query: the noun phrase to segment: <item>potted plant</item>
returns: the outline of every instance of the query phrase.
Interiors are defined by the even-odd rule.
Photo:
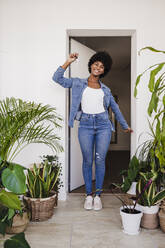
[[[6,207],[1,205],[0,208],[0,219],[1,227],[5,229],[5,230],[1,232],[3,232],[9,234],[15,234],[20,233],[25,231],[29,222],[29,217],[25,207],[20,210],[16,210],[16,209],[12,211],[12,210]]]
[[[120,207],[120,213],[122,221],[123,228],[123,232],[130,235],[135,235],[139,234],[140,228],[141,219],[143,215],[143,214],[140,208],[137,207],[137,203],[138,201],[141,197],[145,191],[149,186],[151,184],[151,180],[149,180],[145,185],[141,193],[137,195],[134,201],[133,205],[128,205],[122,198],[117,195],[116,196],[122,203],[122,207]]]
[[[129,166],[127,170],[122,170],[120,174],[122,175],[123,179],[123,183],[121,184],[121,188],[124,193],[127,193],[132,195],[136,195],[136,187],[139,176],[139,172],[143,170],[146,166],[145,163],[144,163],[138,159],[136,153],[134,154],[129,163]]]
[[[130,235],[135,235],[139,234],[140,228],[140,224],[142,216],[142,212],[141,210],[136,208],[135,205],[127,205],[122,199],[118,197],[122,202],[124,206],[120,207],[120,215],[122,220],[123,232]]]
[[[162,200],[165,199],[165,189],[161,190],[162,191],[157,190],[156,181],[157,177],[157,173],[155,172],[148,172],[144,173],[140,172],[141,177],[137,185],[137,193],[140,194],[145,184],[149,179],[150,177],[151,182],[150,186],[149,186],[141,197],[138,201],[138,205],[141,210],[142,210],[143,214],[142,220],[141,222],[141,226],[148,229],[153,229],[158,227],[158,217],[159,205]]]
[[[56,182],[53,189],[56,193],[55,204],[56,207],[58,204],[58,194],[61,187],[63,187],[63,182],[61,181],[62,171],[62,166],[57,155],[47,155],[45,156],[44,154],[44,156],[40,158],[42,159],[41,163],[43,166],[46,161],[47,161],[56,172],[57,173],[59,169],[59,174]]]
[[[28,223],[28,218],[25,218],[24,211],[21,205],[21,202],[18,196],[19,193],[23,193],[26,189],[25,178],[25,176],[23,172],[23,167],[17,164],[8,163],[8,168],[4,165],[4,161],[0,158],[0,233],[4,235],[9,232],[12,233],[20,233],[18,234],[13,236],[9,239],[7,239],[4,243],[5,247],[15,247],[19,244],[21,247],[25,247],[30,248],[30,247],[25,238],[25,236],[23,232],[25,229]],[[16,215],[20,215],[22,213],[23,218],[20,217],[20,220],[21,224],[17,222],[15,226],[15,223]],[[23,227],[22,225],[22,219],[24,219]],[[9,181],[8,179],[9,176]]]
[[[58,122],[63,119],[56,113],[56,109],[48,105],[38,104],[31,102],[25,101],[11,97],[0,101],[0,204],[7,208],[7,212],[6,215],[8,220],[11,220],[15,214],[15,210],[21,211],[21,203],[18,197],[19,194],[25,193],[26,189],[25,176],[23,172],[24,168],[21,166],[12,162],[19,152],[21,152],[23,148],[31,143],[40,143],[48,145],[55,152],[64,150],[63,149],[59,142],[60,138],[55,133],[56,128],[61,127]],[[20,233],[5,241],[5,247],[16,247],[17,243],[25,247],[30,247],[24,237],[24,233]],[[4,234],[6,230],[5,224],[6,217],[1,219],[1,226],[3,234]]]
[[[143,75],[150,71],[150,76],[148,82],[148,88],[151,96],[148,107],[148,113],[149,117],[152,117],[152,121],[148,123],[151,131],[152,138],[151,142],[152,144],[150,150],[149,148],[150,164],[151,166],[149,172],[156,172],[158,176],[159,180],[157,179],[155,183],[156,185],[152,188],[156,188],[158,195],[161,190],[165,189],[163,183],[165,171],[165,87],[164,83],[165,65],[164,61],[153,65],[149,67],[143,72],[139,74],[136,80],[136,83],[134,91],[135,98],[137,94],[137,87],[141,80]],[[161,53],[165,54],[165,51],[158,50],[154,48],[150,47],[145,47],[140,50],[139,55],[142,50],[149,50],[156,53]],[[139,188],[140,191],[140,185]],[[162,223],[162,221],[159,222]],[[161,218],[162,214],[160,217]]]
[[[4,194],[10,194],[10,192],[14,193],[17,198],[17,199],[15,198],[16,202],[18,202],[18,197],[20,195],[26,192],[26,178],[24,172],[27,169],[22,166],[18,164],[11,162],[4,161],[0,158],[0,179],[1,177],[0,183],[0,187]],[[25,229],[29,221],[26,210],[25,209],[21,201],[19,200],[21,205],[18,210],[16,207],[11,209],[5,205],[0,205],[0,211],[1,215],[0,219],[1,225],[5,231],[5,232],[16,233],[23,232]],[[18,224],[18,220],[19,218],[19,222]]]
[[[56,188],[56,183],[58,182],[60,173],[60,167],[53,166],[49,163],[48,159],[46,159],[37,167],[35,163],[34,164],[32,169],[28,169],[27,178],[27,185],[28,191],[24,197],[25,204],[26,204],[31,213],[31,220],[34,221],[43,221],[49,219],[53,214],[56,201],[57,193],[55,190]]]
[[[146,69],[145,71],[138,75],[134,91],[134,95],[136,98],[137,94],[137,87],[140,82],[143,75],[149,71],[150,71],[150,75],[148,83],[148,88],[151,95],[151,96],[148,107],[148,115],[153,118],[153,120],[149,125],[153,139],[154,148],[152,152],[154,156],[156,156],[159,161],[159,168],[162,173],[165,173],[165,93],[164,76],[165,72],[164,65],[165,67],[165,62],[161,62],[156,64],[155,64]],[[139,55],[142,50],[147,50],[145,49],[158,53],[165,53],[165,51],[161,51],[153,48],[151,47],[145,47],[140,50]]]

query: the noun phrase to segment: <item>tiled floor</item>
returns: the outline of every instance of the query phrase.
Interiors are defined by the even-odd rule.
[[[119,212],[120,202],[115,196],[109,195],[102,195],[102,200],[104,208],[100,211],[89,210],[87,211],[83,209],[84,197],[82,194],[70,194],[66,202],[59,201],[58,208],[55,209],[54,216],[50,219],[48,221],[35,223],[34,221],[30,223],[25,233],[28,240],[32,248],[134,248],[165,248],[165,234],[160,229],[150,230],[141,229],[141,233],[136,236],[131,236],[127,235],[122,232],[121,222]]]

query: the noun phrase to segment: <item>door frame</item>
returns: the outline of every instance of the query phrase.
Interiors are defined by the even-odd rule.
[[[127,36],[131,37],[131,107],[130,105],[131,111],[131,118],[130,122],[131,128],[135,131],[131,134],[130,147],[130,157],[132,157],[135,152],[137,139],[135,129],[136,131],[136,103],[133,93],[134,95],[134,87],[136,79],[137,72],[136,68],[137,62],[137,43],[136,30],[134,29],[66,29],[66,57],[67,59],[70,52],[70,39],[76,37],[74,36],[87,37],[93,37],[106,36],[110,37],[119,36],[119,37],[123,36]],[[70,104],[70,91],[71,90],[67,89],[65,95],[66,100],[65,113],[65,119],[67,120],[65,123],[65,178],[65,182],[66,192],[70,193],[70,179],[71,181],[70,172],[70,163],[71,159],[70,152],[70,142],[71,144],[70,135],[71,128],[68,125],[69,114]],[[69,66],[69,69],[66,74],[68,78],[71,76],[71,71]]]

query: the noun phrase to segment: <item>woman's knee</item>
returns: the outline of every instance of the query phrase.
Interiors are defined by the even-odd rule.
[[[100,165],[104,167],[105,165],[105,156],[104,156],[98,152],[95,154],[95,163],[96,165]]]

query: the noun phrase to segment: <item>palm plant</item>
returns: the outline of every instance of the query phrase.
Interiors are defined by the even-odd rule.
[[[48,105],[37,104],[34,102],[29,102],[18,99],[12,97],[0,101],[0,155],[3,161],[12,161],[24,147],[31,143],[42,143],[50,147],[54,152],[63,151],[63,149],[59,142],[60,138],[55,132],[54,129],[62,127],[59,123],[62,119],[56,112],[56,108],[52,107]]]

